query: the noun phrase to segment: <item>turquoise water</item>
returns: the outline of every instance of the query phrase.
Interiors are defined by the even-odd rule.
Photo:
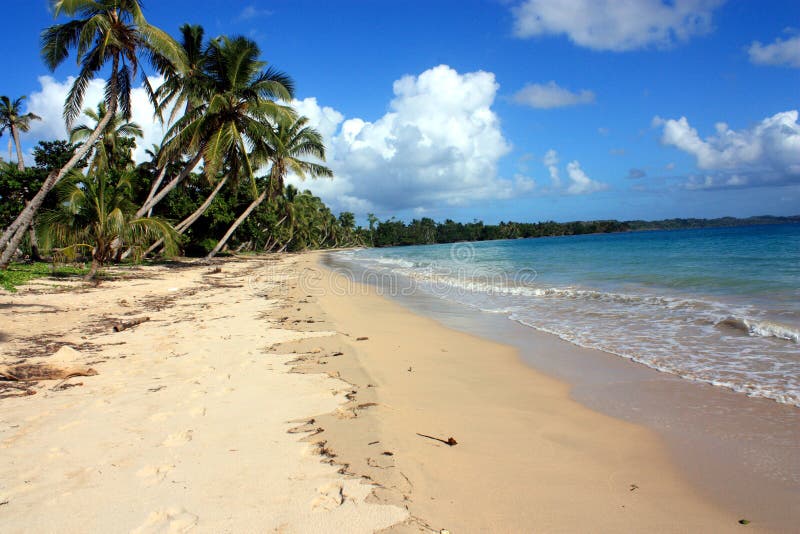
[[[358,250],[337,253],[337,258],[384,280],[395,276],[399,280],[382,286],[399,291],[424,291],[457,304],[482,310],[558,336],[573,343],[609,352],[669,373],[746,393],[800,406],[800,224],[594,235]]]

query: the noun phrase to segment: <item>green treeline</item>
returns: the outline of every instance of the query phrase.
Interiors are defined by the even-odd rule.
[[[758,216],[746,218],[727,217],[712,219],[680,218],[651,221],[636,220],[630,221],[605,220],[591,221],[577,221],[560,223],[552,221],[532,223],[504,222],[494,225],[485,224],[481,221],[462,223],[449,220],[439,223],[429,218],[415,219],[407,224],[395,218],[380,222],[374,216],[370,215],[369,237],[373,245],[379,247],[412,245],[505,239],[528,238],[653,230],[666,230],[772,224],[800,223],[800,216],[781,217],[771,216]]]

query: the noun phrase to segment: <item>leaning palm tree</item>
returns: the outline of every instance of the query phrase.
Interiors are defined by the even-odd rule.
[[[253,169],[248,157],[248,147],[270,133],[269,122],[279,117],[293,116],[293,110],[276,101],[290,101],[293,96],[293,82],[287,75],[266,66],[266,62],[259,60],[260,50],[256,43],[244,37],[227,38],[223,36],[210,42],[205,54],[204,70],[207,78],[203,85],[203,100],[194,101],[192,106],[167,132],[161,152],[160,164],[174,160],[187,153],[195,155],[181,173],[173,179],[139,209],[139,213],[144,214],[159,202],[185,178],[201,158],[204,163],[204,171],[209,178],[213,178],[223,166],[241,173],[248,179],[253,180]]]
[[[141,72],[142,82],[155,104],[155,96],[142,66],[141,57],[146,59],[160,72],[164,72],[169,66],[181,70],[185,62],[179,46],[169,35],[148,23],[143,14],[139,0],[50,0],[51,10],[55,17],[62,15],[75,18],[67,22],[49,27],[42,34],[42,55],[48,67],[53,70],[65,61],[72,49],[76,51],[80,70],[65,100],[64,116],[68,130],[82,109],[84,94],[91,80],[110,64],[105,89],[105,100],[108,112],[83,145],[61,169],[50,174],[39,191],[0,238],[0,268],[6,269],[25,231],[30,224],[48,192],[75,167],[97,140],[119,107],[126,119],[130,119],[132,79]]]
[[[12,155],[12,139],[16,147],[17,159],[17,168],[20,172],[25,170],[24,161],[21,146],[19,132],[28,132],[30,128],[30,122],[33,120],[41,120],[41,117],[31,112],[24,114],[21,113],[22,104],[26,97],[23,96],[13,101],[6,96],[0,96],[0,136],[5,130],[9,130],[9,162],[11,161]],[[36,261],[40,260],[34,220],[32,218],[27,227],[30,242],[31,254],[31,258]],[[26,230],[23,227],[22,232]]]
[[[112,172],[91,173],[87,176],[77,174],[74,178],[66,180],[58,187],[59,205],[57,209],[40,214],[40,233],[43,243],[50,246],[61,246],[60,252],[68,257],[73,256],[81,249],[91,251],[92,263],[87,278],[93,278],[101,267],[114,257],[113,242],[118,241],[138,252],[139,257],[154,240],[163,239],[167,254],[177,252],[177,234],[166,221],[155,217],[138,218],[134,216],[136,205],[131,199],[132,189],[129,175]]]
[[[301,158],[310,157],[325,161],[325,148],[321,134],[307,125],[308,121],[306,117],[295,118],[280,117],[268,134],[256,140],[253,155],[256,162],[271,163],[270,171],[261,192],[235,221],[206,258],[210,259],[219,252],[231,236],[250,214],[256,208],[267,198],[271,199],[284,190],[284,180],[287,172],[292,172],[301,179],[327,176],[332,177],[334,172],[322,165]]]
[[[102,137],[97,141],[92,149],[92,159],[89,169],[95,172],[105,172],[112,168],[118,168],[129,167],[133,162],[129,148],[125,143],[120,141],[125,138],[143,137],[143,130],[139,124],[126,120],[123,113],[119,112],[107,122],[102,132]],[[105,102],[100,102],[96,110],[88,108],[83,112],[94,124],[82,124],[73,128],[70,132],[69,142],[74,143],[82,142],[89,138],[97,125],[104,120],[108,110]]]
[[[24,96],[12,101],[8,96],[0,96],[0,136],[5,130],[9,130],[9,162],[12,157],[12,139],[16,147],[18,170],[23,171],[24,167],[23,156],[20,141],[19,132],[28,132],[30,128],[30,122],[33,120],[41,120],[41,117],[33,113],[21,114],[21,108],[22,104],[26,97]]]

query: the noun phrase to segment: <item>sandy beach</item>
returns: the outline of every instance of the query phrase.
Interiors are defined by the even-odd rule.
[[[115,271],[122,279],[91,288],[50,281],[34,283],[17,294],[0,296],[0,364],[43,363],[96,371],[96,375],[27,384],[0,381],[0,449],[0,523],[4,532],[51,531],[161,532],[375,532],[561,532],[590,531],[723,532],[768,530],[755,519],[745,527],[739,524],[744,512],[724,508],[700,493],[676,467],[663,441],[648,428],[591,411],[570,397],[570,386],[536,371],[521,361],[516,349],[444,327],[318,265],[319,254],[223,260],[211,265],[182,264]],[[116,333],[112,326],[146,317],[150,320]]]

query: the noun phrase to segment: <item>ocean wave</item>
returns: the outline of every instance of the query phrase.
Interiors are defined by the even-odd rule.
[[[800,407],[800,391],[797,387],[788,388],[784,385],[766,383],[758,384],[759,377],[753,375],[749,380],[725,378],[706,372],[699,368],[695,369],[690,363],[685,361],[675,362],[660,361],[654,358],[649,358],[643,354],[617,349],[596,341],[588,342],[566,332],[537,324],[513,312],[508,318],[523,325],[557,337],[574,345],[601,351],[621,357],[646,366],[657,371],[677,376],[681,378],[728,389],[753,397],[767,398],[782,403]]]
[[[401,274],[432,285],[442,285],[468,291],[517,296],[542,297],[557,297],[573,299],[610,302],[624,304],[646,304],[664,306],[671,308],[694,307],[701,307],[708,306],[707,302],[697,299],[642,294],[638,295],[594,290],[571,287],[535,287],[521,284],[517,285],[505,283],[500,281],[510,278],[501,274],[489,274],[473,278],[465,277],[460,278],[428,272],[419,272],[412,270],[405,270]]]
[[[769,321],[761,321],[750,319],[730,316],[717,323],[716,326],[735,329],[744,332],[753,337],[772,337],[787,340],[796,343],[800,343],[800,331],[789,326]]]

